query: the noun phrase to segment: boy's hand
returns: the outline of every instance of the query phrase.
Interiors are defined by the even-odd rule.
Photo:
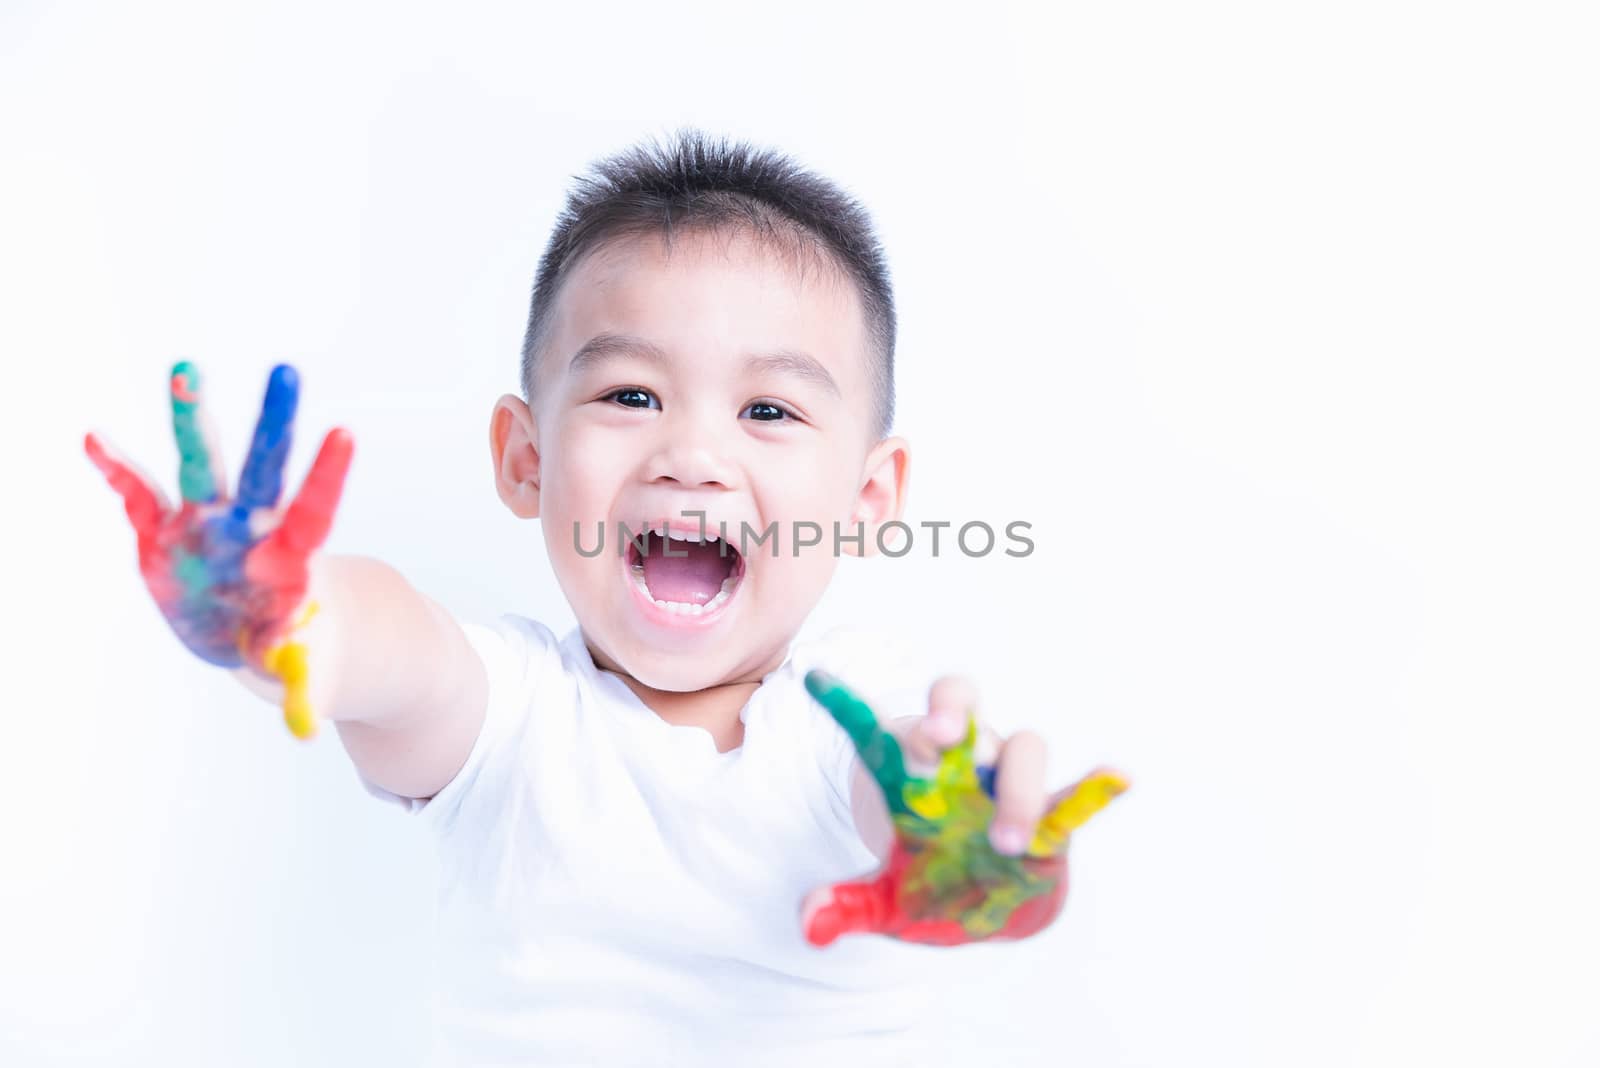
[[[976,692],[960,678],[941,679],[931,690],[929,714],[900,729],[901,738],[882,727],[871,709],[832,675],[814,670],[804,678],[807,689],[849,734],[861,759],[881,789],[893,820],[895,840],[885,867],[873,877],[813,890],[801,909],[806,939],[819,946],[850,932],[878,933],[908,941],[944,945],[1023,938],[1042,929],[1060,912],[1067,886],[1066,849],[1070,833],[1128,786],[1116,772],[1098,769],[1073,786],[1045,797],[1043,742],[1032,732],[1020,732],[1002,745],[996,766],[979,767],[973,758],[979,727],[971,714]]]
[[[187,360],[176,365],[170,375],[173,424],[180,454],[181,507],[172,509],[158,487],[110,452],[92,432],[85,437],[85,450],[123,500],[137,537],[140,572],[167,622],[191,651],[212,664],[232,668],[243,666],[283,681],[285,720],[297,738],[313,737],[316,723],[306,699],[304,646],[287,639],[316,608],[304,603],[309,579],[308,560],[328,534],[351,458],[353,442],[347,430],[329,431],[297,497],[281,514],[277,508],[299,389],[297,373],[286,364],[274,367],[235,499],[225,497],[223,470],[214,451],[210,425],[201,407],[199,373]]]

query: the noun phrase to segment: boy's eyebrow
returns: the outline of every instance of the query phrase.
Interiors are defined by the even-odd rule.
[[[808,354],[794,350],[783,349],[771,353],[751,354],[746,357],[746,367],[754,371],[789,374],[812,381],[836,397],[842,397],[840,389],[832,376],[820,362]]]
[[[663,348],[645,339],[632,335],[604,332],[592,338],[577,350],[569,364],[569,372],[574,374],[612,359],[632,355],[660,365],[670,361]],[[839,386],[821,362],[806,353],[790,349],[782,349],[767,353],[747,354],[746,367],[753,371],[788,374],[809,380],[837,397],[843,396]]]
[[[628,355],[638,356],[654,363],[665,363],[669,360],[663,349],[644,339],[630,335],[604,332],[592,338],[577,350],[569,364],[569,373],[576,374],[590,367],[597,366],[609,360]]]

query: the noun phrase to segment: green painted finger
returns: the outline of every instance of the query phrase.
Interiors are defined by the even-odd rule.
[[[179,485],[184,502],[209,503],[218,497],[218,474],[212,461],[211,449],[201,421],[200,404],[200,374],[191,361],[180,361],[172,370],[170,381],[173,425],[180,457]]]
[[[883,729],[872,709],[831,674],[821,670],[812,670],[805,675],[804,682],[808,691],[833,717],[850,737],[864,764],[877,782],[892,814],[908,814],[912,811],[906,806],[904,792],[908,777],[901,748],[896,738]]]

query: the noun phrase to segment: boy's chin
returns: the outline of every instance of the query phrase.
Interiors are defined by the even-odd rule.
[[[727,684],[742,682],[759,682],[781,659],[787,647],[768,653],[763,649],[763,637],[746,628],[743,633],[724,634],[686,647],[680,644],[667,647],[660,639],[624,628],[608,645],[610,653],[624,673],[637,682],[658,691],[674,693],[692,693]]]
[[[690,654],[681,649],[670,649],[642,641],[634,635],[622,655],[627,659],[621,665],[633,679],[655,690],[681,693],[696,692],[723,683],[735,662],[722,663],[724,657],[734,651],[726,649],[708,649]]]

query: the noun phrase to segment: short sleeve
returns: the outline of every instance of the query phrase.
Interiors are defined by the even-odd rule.
[[[449,821],[460,807],[463,796],[476,791],[481,781],[505,776],[534,703],[534,693],[547,667],[560,656],[558,640],[545,625],[524,617],[506,614],[489,624],[462,621],[463,632],[486,668],[488,696],[484,719],[471,751],[454,777],[430,798],[403,797],[377,785],[356,771],[360,784],[369,795],[398,806],[424,823],[437,827]]]

